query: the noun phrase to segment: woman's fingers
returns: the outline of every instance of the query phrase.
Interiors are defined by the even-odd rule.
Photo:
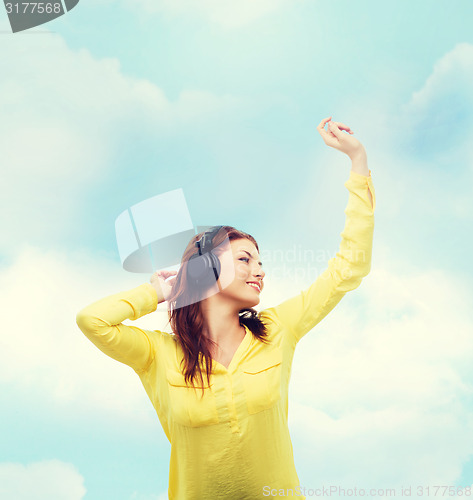
[[[331,121],[331,117],[322,120],[317,128],[323,139],[326,144],[346,154],[351,158],[360,151],[364,151],[362,144],[353,136],[354,132],[345,123]],[[325,129],[325,125],[328,123],[327,132]]]
[[[340,130],[344,130],[350,133],[354,133],[353,132],[350,128],[350,127],[340,122],[330,122],[336,124],[337,126]]]
[[[321,135],[324,141],[328,146],[335,147],[338,143],[339,142],[335,135],[330,129],[329,125],[328,130],[325,130],[325,126],[328,122],[330,124],[331,117],[330,117],[323,119],[319,124],[317,128],[317,129]]]
[[[158,278],[156,279],[161,279],[162,281],[167,282],[166,280],[167,280],[171,281],[176,279],[177,277],[177,271],[159,270],[158,270],[152,275],[151,279],[154,277]]]
[[[317,130],[323,135],[324,131],[326,134],[327,132],[325,129],[325,124],[331,120],[331,116],[327,118],[326,118],[321,121],[317,127]]]
[[[177,271],[159,270],[155,272],[157,273],[156,274],[162,275],[166,275],[168,276],[172,275],[177,274]]]
[[[324,131],[326,134],[327,132],[325,129],[325,125],[329,122],[333,124],[336,124],[340,130],[345,130],[352,133],[354,132],[350,129],[350,127],[343,123],[342,122],[332,121],[331,120],[331,116],[327,118],[326,118],[321,121],[317,127],[317,128],[322,135]]]
[[[330,117],[323,119],[322,120],[319,124],[317,128],[319,129],[323,129],[326,123],[331,120],[332,117],[330,115]]]
[[[333,146],[333,142],[326,142],[328,140],[336,138],[336,134],[330,129],[331,124],[335,124],[340,130],[344,130],[353,135],[353,131],[345,124],[338,122],[331,121],[331,116],[322,120],[319,124],[317,128],[319,132],[324,139],[324,140],[328,145]],[[328,122],[328,128],[329,129],[325,130],[325,126]]]
[[[352,137],[354,133],[349,126],[341,122],[331,121],[331,117],[322,120],[317,128],[323,139],[326,144],[349,155],[351,150],[359,144],[356,138]],[[328,124],[326,131],[325,129],[325,125]]]
[[[325,130],[325,126],[327,122],[330,122],[331,118],[332,117],[329,117],[322,120],[317,127],[317,129],[325,141],[328,139],[332,138],[333,136],[329,131]]]

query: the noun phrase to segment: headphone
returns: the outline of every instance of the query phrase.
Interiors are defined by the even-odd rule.
[[[193,244],[198,248],[198,253],[191,256],[187,262],[187,277],[189,284],[202,289],[207,289],[216,283],[220,275],[221,269],[221,265],[217,256],[212,252],[213,246],[213,239],[223,226],[214,226],[205,231],[201,238]]]

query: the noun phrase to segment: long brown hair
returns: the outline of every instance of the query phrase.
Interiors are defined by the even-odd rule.
[[[195,244],[205,232],[201,232],[193,237],[188,244],[181,260],[181,265],[172,289],[172,293],[168,299],[169,306],[168,311],[169,320],[172,330],[180,343],[184,354],[184,367],[183,372],[186,384],[190,381],[195,388],[194,381],[199,375],[202,388],[204,387],[202,373],[200,369],[199,362],[205,363],[207,381],[210,385],[210,375],[212,364],[212,360],[209,349],[211,345],[216,343],[202,334],[204,323],[201,302],[197,301],[188,305],[176,306],[188,299],[192,293],[187,280],[187,262],[192,255],[198,252]],[[240,324],[245,325],[257,339],[266,343],[268,333],[266,324],[260,319],[256,310],[252,308],[244,308],[239,311]],[[260,252],[256,240],[250,235],[231,226],[223,226],[213,238],[212,247],[218,246],[227,236],[229,241],[240,239],[249,239]]]

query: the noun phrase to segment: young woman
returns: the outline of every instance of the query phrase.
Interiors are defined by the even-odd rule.
[[[86,307],[77,314],[77,324],[87,337],[107,355],[130,366],[138,375],[155,409],[171,446],[168,495],[170,500],[252,500],[274,496],[306,498],[294,466],[293,451],[288,428],[288,387],[295,348],[300,339],[320,322],[350,290],[356,289],[370,270],[374,224],[375,194],[365,150],[347,126],[328,118],[321,121],[317,128],[326,144],[348,155],[353,163],[349,178],[345,183],[349,193],[345,224],[339,251],[328,263],[328,268],[306,290],[276,306],[257,313],[253,308],[259,303],[265,274],[261,267],[258,245],[252,236],[228,226],[219,226],[193,237],[184,253],[179,272],[157,271],[148,283],[104,298]],[[170,304],[169,315],[173,335],[157,330],[152,331],[122,324],[125,319],[134,320],[157,309],[157,304],[166,300]],[[192,255],[206,255],[210,277],[218,288],[200,300],[192,301],[193,290],[200,282],[189,270]],[[231,246],[219,246],[226,236]]]

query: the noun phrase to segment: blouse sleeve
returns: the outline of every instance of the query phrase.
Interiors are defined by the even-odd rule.
[[[76,314],[76,323],[86,336],[92,342],[103,352],[114,359],[128,365],[138,372],[146,370],[154,359],[155,351],[152,332],[133,326],[122,325],[122,321],[126,319],[135,320],[157,309],[158,299],[156,291],[151,284],[146,283],[133,289],[105,297],[87,306]]]
[[[357,288],[363,279],[370,272],[374,226],[374,213],[376,205],[375,193],[371,175],[365,176],[351,171],[349,179],[344,184],[349,192],[348,204],[345,210],[346,218],[345,226],[341,236],[341,243],[336,256],[329,260],[327,269],[307,289],[302,291],[296,296],[287,300],[275,307],[264,310],[259,314],[269,316],[292,334],[296,343],[328,314],[341,300],[346,293]],[[369,199],[368,188],[372,195],[373,205]]]

